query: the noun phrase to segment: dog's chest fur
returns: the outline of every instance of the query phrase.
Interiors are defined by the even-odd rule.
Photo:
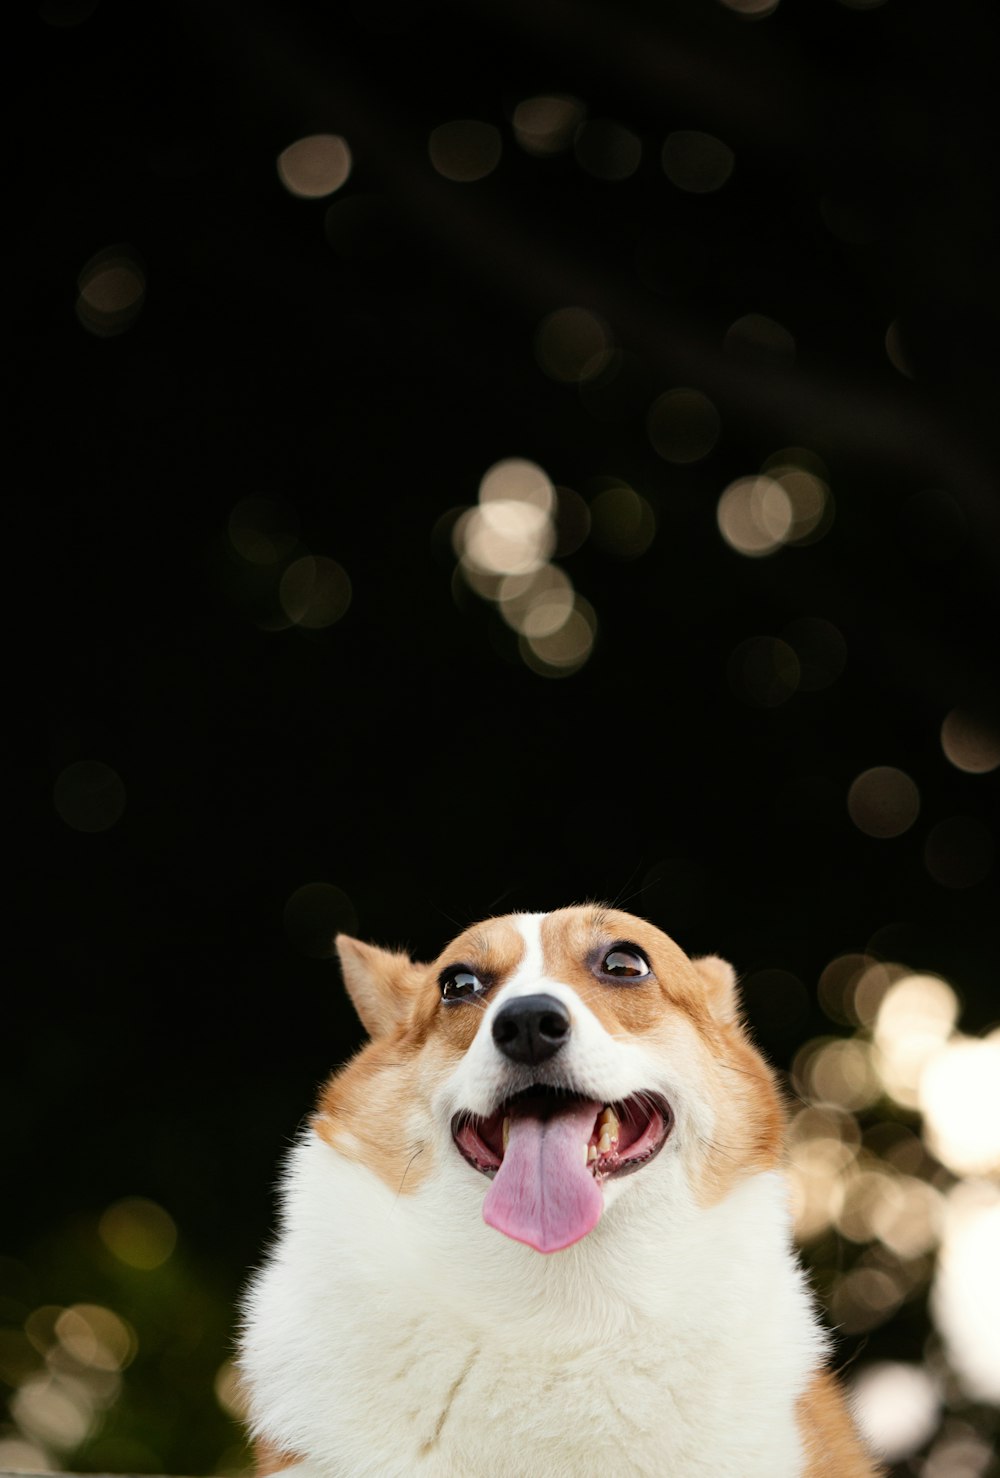
[[[494,1234],[477,1219],[474,1191],[460,1176],[400,1199],[311,1134],[295,1152],[287,1184],[286,1222],[278,1248],[251,1291],[247,1325],[261,1329],[243,1364],[268,1435],[291,1452],[324,1454],[301,1470],[352,1478],[413,1474],[523,1478],[527,1475],[681,1475],[687,1478],[794,1478],[803,1468],[794,1406],[817,1363],[819,1340],[802,1279],[788,1248],[784,1187],[778,1175],[757,1175],[709,1211],[681,1201],[669,1224],[639,1215],[607,1219],[581,1245],[548,1259]]]

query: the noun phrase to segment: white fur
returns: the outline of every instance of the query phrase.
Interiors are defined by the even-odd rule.
[[[470,1053],[432,1099],[434,1171],[416,1190],[399,1195],[309,1131],[294,1149],[286,1170],[282,1227],[276,1246],[247,1295],[242,1360],[256,1432],[302,1458],[301,1478],[531,1478],[611,1478],[628,1474],[675,1478],[798,1478],[804,1465],[794,1406],[821,1362],[824,1344],[791,1243],[785,1182],[778,1173],[755,1174],[712,1208],[699,1207],[690,1187],[684,1140],[711,1123],[711,1105],[700,1095],[695,1054],[655,1058],[637,1043],[611,1037],[570,987],[544,977],[536,918],[521,919],[526,956],[486,1012]],[[489,1035],[491,1015],[511,995],[542,988],[561,998],[574,1017],[567,1073],[603,1102],[649,1087],[665,1093],[678,1113],[674,1132],[657,1158],[631,1176],[608,1182],[604,1217],[581,1242],[557,1254],[541,1255],[483,1224],[480,1208],[489,1182],[466,1163],[451,1143],[450,1118],[459,1106],[483,1114],[512,1091],[510,1073]]]

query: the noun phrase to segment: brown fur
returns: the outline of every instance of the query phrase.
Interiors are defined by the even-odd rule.
[[[799,1423],[806,1451],[806,1464],[802,1478],[878,1478],[885,1470],[868,1454],[856,1431],[842,1392],[835,1379],[829,1372],[819,1372],[799,1402]]]
[[[301,1460],[298,1456],[281,1449],[265,1438],[258,1438],[254,1444],[253,1453],[255,1478],[263,1478],[267,1475],[274,1474],[294,1465]]]
[[[366,1165],[396,1193],[416,1191],[432,1168],[433,1151],[422,1129],[419,1108],[423,1101],[426,1064],[401,1029],[368,1045],[340,1072],[334,1075],[323,1089],[313,1125],[317,1133],[347,1158]]]

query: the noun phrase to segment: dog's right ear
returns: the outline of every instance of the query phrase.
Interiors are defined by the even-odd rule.
[[[736,972],[731,964],[716,955],[693,958],[692,963],[699,975],[711,1010],[718,1019],[727,1023],[736,1023],[741,1015]]]
[[[335,942],[345,986],[362,1024],[372,1038],[383,1036],[406,1020],[409,1015],[414,997],[423,979],[423,970],[402,951],[392,951],[368,944],[342,933],[336,936]]]

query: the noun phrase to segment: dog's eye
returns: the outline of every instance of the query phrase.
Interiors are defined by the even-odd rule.
[[[604,974],[620,978],[635,978],[649,973],[649,965],[642,953],[634,947],[622,945],[614,948],[605,955],[601,964],[601,969]]]
[[[481,993],[484,988],[482,981],[473,971],[461,966],[447,969],[440,978],[441,999],[449,1001],[471,998]]]

